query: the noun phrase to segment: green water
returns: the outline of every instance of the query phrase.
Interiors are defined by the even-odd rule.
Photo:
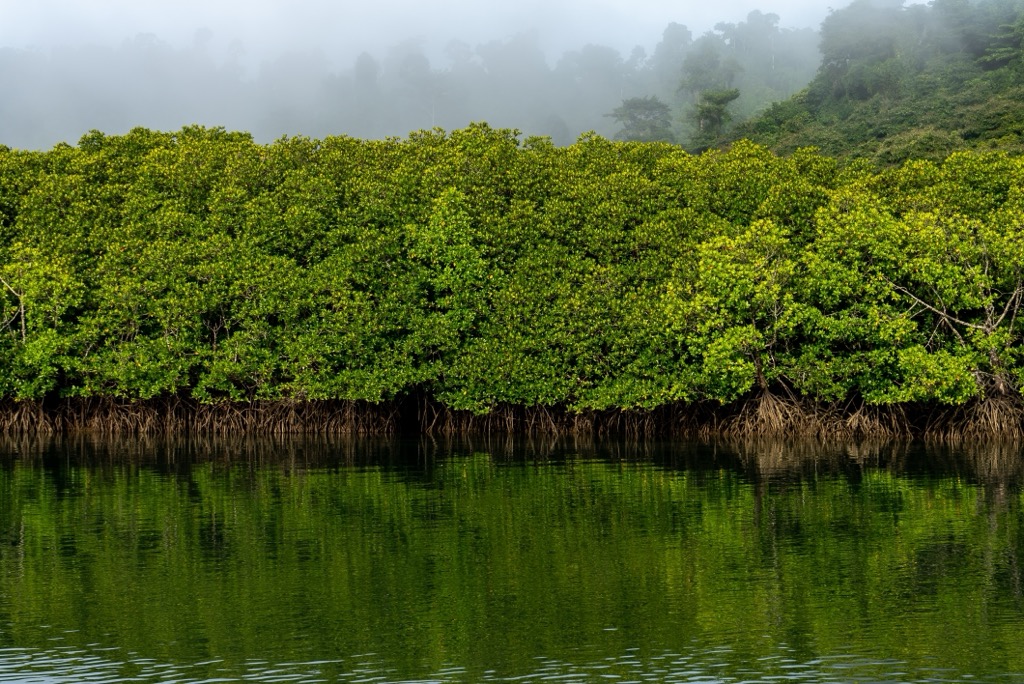
[[[734,449],[690,444],[453,446],[418,443],[26,443],[7,443],[0,451],[0,681],[285,681],[394,682],[558,681],[563,682],[1024,681],[1024,531],[1021,487],[1023,454],[1009,446],[934,451],[921,447],[837,449],[767,445]]]

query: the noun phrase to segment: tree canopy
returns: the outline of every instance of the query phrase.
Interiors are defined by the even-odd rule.
[[[956,405],[984,397],[1018,397],[1024,377],[1019,313],[1024,294],[1024,164],[1002,153],[957,153],[942,162],[914,161],[880,173],[838,163],[809,149],[782,158],[749,141],[696,156],[670,144],[610,141],[590,134],[567,148],[481,124],[455,131],[420,131],[402,140],[284,138],[262,146],[246,134],[194,127],[168,133],[138,129],[119,137],[95,132],[45,153],[0,150],[0,398],[111,397],[129,399],[182,396],[199,402],[334,399],[380,402],[422,392],[453,408],[483,413],[503,405],[601,409],[647,409],[699,401],[726,402],[763,392],[882,405],[916,402]]]

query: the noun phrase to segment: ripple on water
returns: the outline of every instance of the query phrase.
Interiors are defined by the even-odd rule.
[[[46,651],[21,648],[0,648],[0,682],[31,684],[166,682],[208,684],[235,682],[286,683],[344,682],[348,684],[452,684],[466,682],[614,682],[618,684],[646,684],[653,681],[669,684],[773,684],[793,682],[855,682],[859,684],[910,682],[930,683],[987,681],[992,682],[1023,681],[1024,677],[1011,673],[984,679],[943,667],[910,668],[906,662],[894,659],[833,655],[797,660],[784,653],[765,656],[739,667],[721,661],[722,649],[684,656],[674,652],[642,656],[635,651],[585,664],[538,657],[534,671],[505,676],[493,669],[475,673],[463,666],[448,665],[423,678],[402,678],[393,670],[361,658],[350,661],[332,659],[279,663],[249,661],[233,666],[220,657],[187,664],[175,664],[129,655],[122,660],[112,658],[109,651],[63,650]]]

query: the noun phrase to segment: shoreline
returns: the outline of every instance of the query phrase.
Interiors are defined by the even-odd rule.
[[[65,398],[41,401],[0,401],[0,435],[94,434],[99,435],[277,435],[298,434],[455,437],[475,435],[501,435],[650,438],[658,437],[717,438],[790,438],[828,440],[911,439],[946,442],[993,438],[1024,439],[1024,401],[1011,395],[971,401],[961,405],[917,404],[869,405],[858,401],[825,403],[762,392],[723,406],[715,402],[679,403],[646,410],[572,411],[563,406],[546,407],[500,406],[482,414],[456,410],[424,396],[409,396],[386,402],[269,400],[265,401],[204,403],[181,397],[140,400],[105,398]]]

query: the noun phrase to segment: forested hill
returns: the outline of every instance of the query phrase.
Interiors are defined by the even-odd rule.
[[[829,15],[821,27],[822,64],[814,81],[792,99],[773,105],[764,115],[733,128],[731,139],[750,138],[783,153],[808,145],[816,146],[829,155],[870,158],[887,165],[913,158],[939,159],[959,149],[998,149],[1015,152],[1024,150],[1021,136],[1024,131],[1024,3],[1019,0],[935,0],[928,5],[903,6],[902,0],[857,0],[850,5]]]

